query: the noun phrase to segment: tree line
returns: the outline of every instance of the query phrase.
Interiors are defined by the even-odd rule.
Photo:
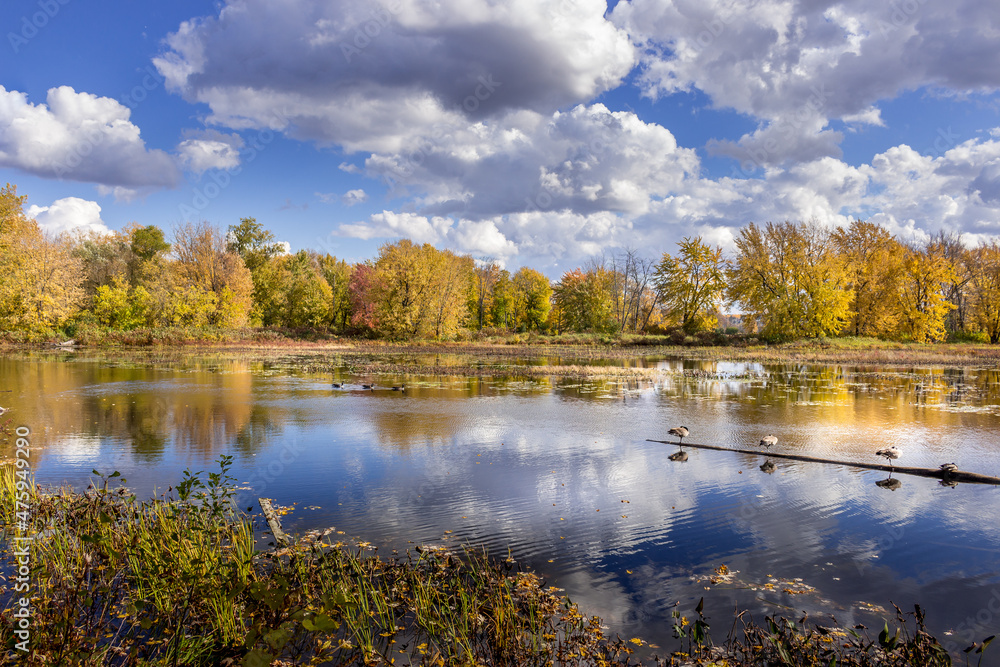
[[[809,223],[752,223],[740,229],[731,258],[698,237],[681,240],[675,251],[651,260],[632,249],[593,260],[553,281],[527,266],[512,273],[497,263],[403,240],[381,245],[376,258],[354,263],[309,250],[289,254],[270,231],[249,216],[224,231],[204,222],[177,227],[169,241],[161,228],[134,223],[117,232],[48,236],[23,212],[24,199],[10,183],[0,191],[0,330],[36,333],[74,332],[82,325],[118,330],[159,327],[275,327],[320,329],[347,335],[371,335],[394,339],[451,339],[471,332],[533,332],[660,333],[673,330],[692,336],[738,319],[743,330],[767,340],[846,335],[924,342],[957,339],[1000,342],[1000,248],[996,241],[967,249],[956,235],[941,234],[921,246],[901,241],[877,224],[860,220],[833,230]]]

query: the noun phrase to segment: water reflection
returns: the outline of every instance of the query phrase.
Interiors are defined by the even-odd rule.
[[[589,612],[605,616],[614,631],[670,644],[670,611],[677,602],[688,612],[705,595],[708,615],[725,620],[736,603],[762,613],[787,608],[814,613],[833,610],[841,624],[873,621],[890,599],[903,607],[916,601],[933,610],[930,627],[941,636],[987,605],[1000,584],[1000,527],[982,519],[1000,512],[997,489],[968,485],[950,489],[928,479],[881,479],[881,473],[783,459],[780,466],[758,456],[669,446],[645,441],[666,438],[669,426],[687,424],[691,442],[753,448],[769,433],[778,439],[772,450],[874,463],[876,449],[906,444],[907,463],[931,468],[952,460],[963,469],[995,474],[1000,467],[996,413],[1000,398],[1000,374],[996,370],[740,364],[658,359],[601,361],[609,376],[584,379],[534,373],[547,366],[598,365],[578,358],[479,360],[483,366],[503,367],[504,377],[441,375],[433,370],[477,363],[464,355],[400,355],[400,364],[427,372],[373,373],[372,360],[345,355],[212,356],[59,354],[1,358],[0,373],[18,424],[30,425],[40,449],[33,463],[40,479],[84,485],[91,469],[118,469],[140,490],[176,483],[183,468],[208,469],[220,452],[236,454],[236,473],[256,492],[302,508],[286,517],[290,531],[331,526],[396,549],[414,542],[473,543],[512,555],[539,570]],[[735,575],[726,580],[713,574],[722,563]],[[12,442],[2,442],[0,456],[12,456]]]

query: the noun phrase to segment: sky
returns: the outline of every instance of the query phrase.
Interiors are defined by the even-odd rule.
[[[293,250],[312,249],[354,262],[374,258],[382,244],[403,238],[499,262],[511,270],[528,265],[554,278],[595,258],[632,250],[654,260],[684,238],[699,236],[730,251],[741,227],[751,222],[812,221],[834,228],[859,218],[879,223],[903,240],[921,242],[942,231],[959,233],[969,247],[1000,234],[1000,4],[990,0],[844,0],[337,0],[176,0],[169,2],[54,0],[5,0],[0,7],[0,181],[14,183],[27,199],[27,211],[46,231],[117,230],[134,221],[169,231],[188,222],[206,221],[222,229],[252,216]]]

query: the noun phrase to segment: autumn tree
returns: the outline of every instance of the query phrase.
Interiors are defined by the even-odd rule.
[[[611,281],[611,291],[614,307],[614,316],[617,321],[619,331],[643,331],[648,322],[660,299],[659,294],[653,287],[656,263],[652,260],[641,257],[636,249],[627,249],[611,258],[609,269],[609,277]]]
[[[552,305],[551,301],[553,291],[549,279],[536,270],[526,267],[521,267],[514,275],[511,281],[513,294],[513,309],[515,326],[519,330],[533,331],[541,329],[547,323]]]
[[[760,323],[762,336],[774,339],[782,339],[836,334],[843,328],[850,315],[849,306],[851,294],[846,288],[844,270],[836,255],[828,232],[815,224],[769,223],[763,229],[752,223],[742,229],[736,241],[737,253],[727,270],[727,296],[730,302],[742,306],[751,321]]]
[[[902,268],[901,261],[905,250],[886,229],[875,223],[855,219],[849,227],[837,229],[831,236],[844,269],[847,287],[851,294],[850,315],[846,331],[856,336],[888,336],[895,330],[899,312],[897,306],[896,294]]]
[[[82,295],[80,264],[73,255],[67,238],[54,239],[46,237],[35,221],[26,217],[22,208],[27,197],[17,195],[16,186],[8,184],[0,192],[0,328],[37,331],[60,326],[76,313]]]
[[[350,304],[350,323],[353,328],[375,331],[379,324],[376,300],[377,296],[381,291],[378,285],[378,277],[374,266],[371,261],[366,261],[354,265],[348,283],[348,297]]]
[[[676,257],[665,252],[655,269],[654,282],[663,308],[671,319],[679,323],[683,330],[688,333],[714,328],[717,324],[716,313],[720,310],[721,302],[725,288],[725,265],[720,247],[713,248],[702,241],[701,237],[683,239],[678,244],[679,251]]]
[[[375,302],[375,315],[380,333],[392,338],[443,338],[453,335],[466,318],[470,293],[473,288],[474,263],[470,256],[460,257],[448,251],[439,251],[429,244],[417,245],[407,239],[381,246],[374,268],[370,293]]]
[[[253,308],[250,319],[255,322],[263,322],[262,309],[275,309],[274,304],[267,304],[271,297],[270,291],[275,287],[271,282],[275,275],[267,270],[272,259],[281,255],[285,249],[285,245],[276,241],[273,233],[265,228],[252,217],[243,217],[239,224],[229,226],[226,236],[226,250],[241,257],[245,266],[249,270],[253,286]]]
[[[945,324],[946,330],[950,332],[966,332],[969,321],[969,286],[973,276],[973,268],[969,265],[970,254],[962,242],[960,233],[941,231],[927,245],[933,249],[933,253],[944,258],[950,269],[947,276],[947,280],[941,287],[944,297],[952,306],[946,317]]]
[[[559,328],[582,332],[586,331],[602,333],[610,333],[618,327],[615,319],[612,293],[613,285],[613,278],[609,270],[599,265],[594,265],[585,272],[579,268],[564,274],[553,290],[553,297],[559,311]]]
[[[955,279],[951,264],[940,247],[932,243],[923,249],[913,246],[905,247],[902,259],[902,267],[896,297],[898,312],[896,335],[901,338],[922,343],[943,340],[946,336],[945,322],[948,314],[955,306],[947,300],[943,287]]]
[[[499,264],[491,259],[483,259],[475,264],[473,271],[473,288],[471,292],[469,301],[470,325],[480,331],[484,328],[492,324],[490,314],[493,309],[494,289],[503,272]]]
[[[177,229],[173,248],[175,257],[175,272],[184,293],[190,296],[202,307],[207,303],[205,299],[195,298],[194,289],[213,294],[215,298],[215,309],[209,318],[209,323],[219,326],[246,326],[252,305],[253,284],[251,275],[240,255],[230,251],[225,237],[209,224],[203,222],[197,225],[190,223]]]
[[[1000,343],[1000,244],[995,240],[988,244],[984,243],[970,252],[971,290],[969,297],[971,319],[979,330],[987,334],[992,344]]]
[[[353,267],[343,260],[339,260],[333,256],[328,254],[318,257],[319,271],[330,287],[332,300],[330,308],[329,323],[336,331],[345,331],[350,325],[351,313],[350,282],[353,271]]]

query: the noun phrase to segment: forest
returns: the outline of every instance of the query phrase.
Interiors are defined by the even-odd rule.
[[[830,229],[812,222],[751,223],[739,229],[731,257],[697,237],[684,239],[652,259],[628,249],[564,273],[555,283],[539,271],[525,266],[512,273],[496,262],[401,240],[383,245],[374,259],[353,263],[307,249],[292,253],[251,216],[223,230],[203,221],[178,226],[169,239],[161,228],[133,223],[117,232],[48,235],[24,213],[25,198],[9,183],[0,192],[0,340],[11,342],[82,336],[90,332],[182,327],[190,330],[271,327],[400,340],[466,338],[477,333],[681,333],[689,337],[705,332],[742,332],[770,342],[833,336],[860,336],[914,342],[962,341],[1000,343],[1000,245],[995,241],[968,249],[958,235],[942,233],[921,245],[902,241],[877,224],[857,219],[845,228]]]

